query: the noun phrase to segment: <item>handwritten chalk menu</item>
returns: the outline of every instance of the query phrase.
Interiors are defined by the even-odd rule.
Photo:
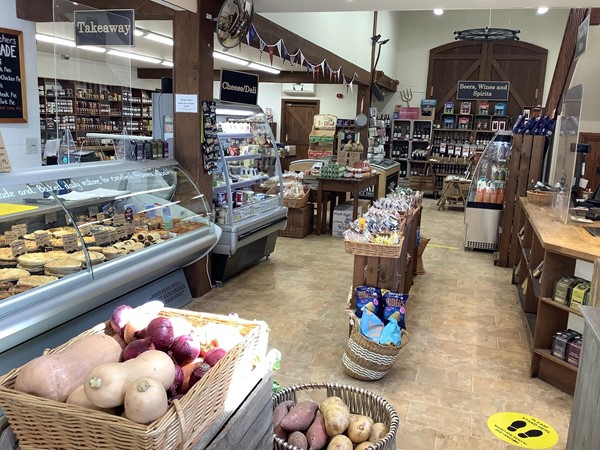
[[[0,28],[0,123],[8,123],[27,122],[27,106],[26,95],[22,31]]]

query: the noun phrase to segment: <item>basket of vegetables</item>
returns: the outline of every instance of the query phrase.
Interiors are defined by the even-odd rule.
[[[124,306],[116,309],[111,320],[79,335],[59,347],[0,377],[0,405],[18,439],[21,450],[48,449],[75,450],[87,448],[113,450],[117,449],[160,450],[190,448],[225,412],[225,401],[234,389],[235,381],[250,375],[257,356],[264,356],[267,344],[266,324],[232,317],[163,308],[161,302],[151,302],[135,309]]]
[[[396,450],[396,434],[399,423],[397,413],[387,401],[378,395],[361,388],[328,383],[324,384],[312,383],[292,386],[283,389],[273,397],[273,408],[274,450],[320,449],[355,450]]]

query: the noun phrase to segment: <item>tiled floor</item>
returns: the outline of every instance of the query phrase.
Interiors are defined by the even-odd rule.
[[[269,344],[283,353],[282,368],[274,376],[283,386],[306,382],[335,382],[360,386],[382,395],[395,407],[401,422],[397,437],[398,450],[491,450],[516,448],[495,438],[487,429],[487,418],[496,412],[513,411],[529,414],[547,422],[557,430],[560,439],[555,449],[565,449],[572,398],[542,381],[529,378],[530,351],[525,327],[514,287],[510,283],[510,270],[493,266],[491,253],[463,251],[463,213],[459,210],[437,211],[433,200],[425,199],[421,231],[432,239],[424,254],[425,275],[417,277],[407,308],[407,323],[410,339],[395,365],[381,381],[361,382],[348,377],[344,372],[341,360],[348,336],[348,319],[344,310],[352,278],[353,257],[344,252],[342,240],[328,236],[310,236],[301,240],[279,238],[275,252],[271,256],[193,303],[191,309],[220,313],[236,312],[243,318],[265,320],[270,326]]]

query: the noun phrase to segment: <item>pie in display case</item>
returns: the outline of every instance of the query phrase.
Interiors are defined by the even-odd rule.
[[[165,278],[205,256],[219,240],[222,231],[211,222],[209,203],[194,183],[174,159],[140,161],[116,161],[49,167],[27,172],[16,172],[0,176],[0,372],[15,366],[31,352],[39,354],[55,340],[59,343],[88,328],[107,319],[116,299]],[[142,295],[138,300],[127,297],[132,307],[154,298],[171,307],[182,307],[189,301],[179,297],[161,298],[159,288],[156,293]],[[52,330],[63,327],[60,337],[47,335]]]
[[[285,228],[287,221],[287,208],[283,206],[283,184],[279,155],[275,140],[265,114],[260,107],[256,106],[216,102],[216,114],[218,149],[219,157],[213,175],[213,201],[216,211],[216,220],[223,233],[213,252],[212,265],[212,274],[213,280],[220,282],[229,278],[244,268],[269,255],[274,249],[278,231]]]

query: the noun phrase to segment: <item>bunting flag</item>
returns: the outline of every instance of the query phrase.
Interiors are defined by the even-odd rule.
[[[276,46],[278,50],[278,54],[281,58],[282,56],[282,39],[281,39],[277,42]]]
[[[249,28],[247,39],[248,39],[248,45],[249,45],[253,42],[254,42],[258,35],[256,29],[252,23]]]
[[[300,51],[299,50],[300,56],[300,65],[304,65],[305,58],[302,52]]]
[[[272,46],[267,46],[268,50],[269,57],[271,66],[273,65],[274,49],[274,47]]]
[[[321,71],[324,77],[325,75],[325,70],[326,60],[324,59],[320,66],[321,67]]]
[[[286,60],[290,60],[291,63],[289,52],[288,54],[287,48],[283,44],[283,51],[282,58],[284,62],[284,64]]]

